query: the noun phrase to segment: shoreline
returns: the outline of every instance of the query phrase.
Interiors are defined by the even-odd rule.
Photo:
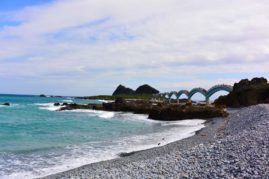
[[[242,108],[230,112],[229,117],[225,119],[221,118],[215,118],[205,123],[206,127],[202,129],[193,136],[179,141],[173,142],[161,147],[153,148],[142,151],[136,152],[129,156],[114,159],[86,165],[67,171],[43,177],[47,179],[62,178],[268,178],[269,174],[268,165],[269,167],[269,135],[268,131],[269,125],[269,104],[260,104],[258,105]]]
[[[44,177],[45,179],[64,178],[269,178],[269,172],[267,166],[269,166],[269,135],[268,131],[269,125],[269,104],[261,104],[253,106],[242,108],[231,112],[228,118],[215,118],[205,123],[206,127],[197,132],[194,136],[170,143],[163,146],[135,152],[128,156],[86,165],[74,169]]]
[[[54,174],[43,177],[39,177],[44,179],[61,178],[72,178],[74,173],[85,173],[82,171],[86,170],[90,173],[98,169],[109,167],[118,167],[127,164],[131,162],[136,162],[142,160],[149,159],[160,156],[167,153],[169,151],[180,150],[184,150],[193,147],[202,143],[209,143],[215,140],[219,128],[224,125],[228,118],[213,118],[204,122],[205,127],[195,132],[192,136],[179,140],[172,142],[162,146],[158,146],[151,148],[143,150],[134,151],[123,153],[119,153],[117,158],[88,164],[72,169]],[[84,178],[83,176],[78,178]]]

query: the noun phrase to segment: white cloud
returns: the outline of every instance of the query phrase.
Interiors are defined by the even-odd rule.
[[[239,0],[230,2],[223,0],[146,0],[142,2],[131,0],[115,0],[111,1],[99,0],[68,0],[64,1],[57,1],[48,5],[29,7],[17,12],[6,14],[2,17],[8,17],[14,21],[20,21],[20,25],[3,27],[0,31],[0,77],[9,76],[10,78],[19,76],[25,79],[37,78],[47,80],[47,86],[56,79],[74,84],[83,84],[89,79],[97,86],[103,87],[102,80],[109,78],[115,83],[119,82],[131,84],[137,84],[128,80],[137,81],[145,76],[145,82],[152,82],[162,89],[174,88],[176,78],[183,80],[182,76],[193,81],[192,83],[186,82],[180,83],[183,87],[196,86],[204,80],[198,77],[209,73],[215,75],[218,80],[226,73],[248,74],[261,73],[268,75],[269,60],[265,59],[269,56],[269,3],[264,0]],[[152,79],[161,79],[166,76],[168,81],[153,82]],[[77,93],[91,90],[92,86],[84,87],[85,91],[77,89]],[[236,78],[224,79],[232,84]],[[16,71],[16,73],[10,73],[10,69]],[[160,84],[166,84],[164,88]],[[106,86],[111,87],[111,83]]]

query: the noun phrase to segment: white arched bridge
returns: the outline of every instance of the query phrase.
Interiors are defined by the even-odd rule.
[[[156,94],[155,97],[164,98],[169,100],[170,103],[173,96],[175,96],[178,103],[179,103],[179,99],[181,95],[185,94],[188,98],[189,100],[197,93],[198,93],[202,94],[205,98],[206,102],[209,103],[209,100],[211,96],[220,91],[232,92],[233,86],[229,85],[222,84],[220,85],[216,85],[212,87],[208,90],[206,90],[203,88],[194,88],[190,91],[185,90],[175,91],[163,93]]]

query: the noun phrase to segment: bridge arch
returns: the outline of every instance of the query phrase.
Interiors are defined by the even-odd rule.
[[[190,100],[194,95],[198,93],[202,94],[205,98],[208,104],[209,100],[209,98],[216,93],[220,91],[232,92],[233,86],[223,84],[219,85],[216,85],[212,87],[208,90],[206,90],[203,88],[195,88],[190,91],[185,90],[181,90],[177,92],[175,91],[163,93],[160,93],[159,96],[163,99],[167,100],[167,101],[171,102],[172,96],[175,96],[177,100],[178,103],[181,95],[185,94],[188,98]]]
[[[233,87],[229,85],[221,84],[223,85],[216,85],[211,88],[207,91],[206,97],[208,100],[211,96],[220,91],[225,91],[229,93],[230,92],[233,90]]]
[[[189,93],[189,96],[188,96],[190,100],[193,96],[194,95],[197,93],[198,93],[202,94],[206,99],[207,93],[207,91],[203,88],[196,88],[192,89]]]
[[[178,99],[177,96],[177,92],[175,91],[173,91],[169,93],[169,102],[171,102],[173,96],[177,99]]]
[[[186,90],[180,90],[177,94],[177,98],[179,99],[184,93],[188,98],[189,96],[189,92]]]

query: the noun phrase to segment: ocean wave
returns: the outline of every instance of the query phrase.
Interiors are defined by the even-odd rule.
[[[195,126],[203,124],[205,121],[206,120],[196,119],[191,119],[189,120],[174,121],[170,121],[164,122],[160,125],[165,126],[177,125],[182,126]]]
[[[93,116],[97,116],[101,118],[117,120],[126,120],[138,122],[140,121],[140,122],[144,121],[142,122],[159,123],[161,122],[159,121],[148,119],[148,115],[142,114],[136,114],[129,112],[118,112],[104,111],[100,110],[82,109],[77,109],[73,110],[69,110],[65,112],[73,112],[88,113],[88,115]]]
[[[113,102],[115,100],[98,100],[99,102],[106,103]]]
[[[77,112],[84,113],[88,113],[92,116],[98,116],[98,117],[107,119],[112,118],[114,117],[116,112],[101,111],[86,109],[75,109],[77,110],[72,110],[67,112]]]
[[[10,104],[9,106],[0,104],[0,108],[11,107],[15,107],[20,105],[18,104]]]
[[[71,99],[67,99],[65,100],[61,100],[64,102],[68,103],[72,103],[75,102]]]
[[[54,103],[35,103],[35,105],[40,106],[39,109],[43,110],[56,111],[60,109],[62,107],[60,106],[54,106]]]
[[[65,171],[88,164],[112,159],[117,158],[120,153],[125,153],[142,150],[165,145],[169,143],[189,137],[195,134],[195,132],[199,130],[205,126],[203,124],[199,124],[195,122],[192,124],[198,124],[190,126],[190,120],[184,120],[180,123],[189,125],[187,126],[177,125],[175,126],[162,128],[158,131],[152,133],[122,137],[116,139],[112,141],[102,141],[90,142],[85,144],[79,145],[72,145],[68,146],[61,150],[61,153],[51,153],[50,156],[43,156],[39,154],[36,154],[30,157],[17,159],[15,158],[11,160],[15,162],[20,164],[21,162],[25,163],[24,167],[29,168],[33,168],[31,172],[27,172],[23,167],[20,172],[17,170],[6,176],[6,178],[15,178],[19,177],[24,178],[32,178],[41,177],[52,174]],[[1,177],[5,175],[0,175]]]

